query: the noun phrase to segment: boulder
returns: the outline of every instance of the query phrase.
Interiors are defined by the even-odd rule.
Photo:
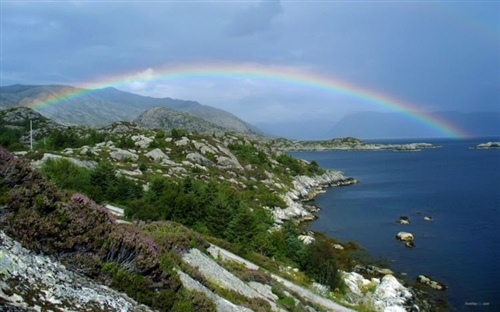
[[[184,146],[189,144],[190,142],[190,140],[186,137],[182,137],[181,139],[175,142],[175,145],[178,146]]]
[[[218,158],[217,156],[217,164],[222,167],[227,168],[231,168],[241,170],[243,170],[243,168],[240,163],[236,160],[228,157],[223,156],[219,156]]]
[[[396,222],[403,225],[407,225],[410,224],[410,221],[408,217],[406,216],[400,216],[399,220]]]
[[[308,245],[314,242],[315,240],[316,239],[312,236],[306,235],[300,235],[299,234],[298,239],[301,241],[306,245]]]
[[[407,311],[407,308],[413,306],[414,297],[410,290],[402,285],[393,275],[388,274],[383,277],[380,283],[376,288],[373,294],[374,300],[374,306],[377,311]]]
[[[131,137],[132,139],[135,143],[135,145],[141,148],[145,148],[149,147],[150,143],[153,142],[153,139],[151,139],[142,135],[135,135]]]
[[[116,149],[110,153],[110,157],[115,160],[122,161],[128,160],[137,161],[139,157],[138,155],[129,151],[120,149]]]
[[[200,154],[195,152],[196,153],[190,153],[186,155],[186,159],[196,164],[198,164],[204,166],[208,166],[213,165],[212,161],[211,161],[205,157]]]
[[[35,167],[39,167],[44,164],[47,160],[51,159],[52,160],[57,160],[64,159],[79,167],[83,167],[89,169],[94,169],[97,165],[97,163],[93,161],[86,161],[74,158],[62,156],[54,154],[49,153],[45,153],[42,158],[42,159],[38,161],[34,161],[33,164]]]
[[[397,239],[403,241],[413,241],[414,237],[413,234],[406,232],[399,232],[396,236]]]
[[[165,159],[167,160],[170,158],[165,154],[158,148],[156,148],[145,154],[145,156],[146,156],[155,162],[161,162]]]
[[[433,280],[425,275],[420,275],[416,278],[418,282],[429,286],[434,289],[443,291],[447,288],[443,283]]]

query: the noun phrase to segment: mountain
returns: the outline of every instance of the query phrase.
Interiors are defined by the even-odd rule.
[[[328,132],[328,136],[333,137],[339,137],[350,136],[367,139],[384,138],[401,138],[434,137],[440,134],[431,127],[426,127],[420,122],[404,114],[389,112],[361,112],[346,116],[335,124]],[[429,115],[448,124],[454,125],[463,132],[471,136],[494,136],[500,134],[500,113],[494,112],[473,112],[469,113],[455,112],[434,112]]]
[[[259,122],[255,124],[258,128],[272,136],[300,140],[310,140],[327,139],[332,137],[327,135],[328,131],[331,129],[333,122],[330,120],[315,119],[317,120],[306,119],[308,120],[280,121]]]
[[[145,111],[138,116],[133,122],[145,127],[160,129],[170,132],[174,128],[187,130],[188,131],[209,134],[217,133],[218,134],[223,134],[227,129],[205,120],[186,113],[163,107],[155,107]]]
[[[81,125],[104,126],[117,121],[131,121],[138,117],[144,110],[160,106],[187,113],[219,126],[238,133],[264,135],[260,130],[226,111],[192,101],[174,99],[170,98],[156,98],[138,95],[113,88],[108,88],[92,90],[60,85],[18,85],[0,87],[0,109],[18,106],[34,107],[37,111],[59,123],[69,125]],[[55,104],[49,104],[38,108],[36,103],[51,102]]]

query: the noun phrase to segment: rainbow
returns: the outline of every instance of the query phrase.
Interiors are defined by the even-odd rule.
[[[215,63],[213,64],[196,64],[167,66],[155,71],[151,70],[147,73],[117,75],[89,83],[82,84],[82,88],[68,88],[67,90],[48,97],[42,101],[32,103],[28,106],[36,110],[40,111],[47,107],[63,103],[67,100],[73,99],[106,87],[114,87],[118,88],[132,84],[151,81],[173,81],[183,79],[207,78],[247,79],[260,80],[287,84],[298,85],[303,87],[320,89],[340,95],[362,101],[375,106],[404,114],[412,119],[446,137],[459,138],[468,137],[468,134],[449,122],[437,118],[428,113],[419,111],[416,106],[381,93],[371,90],[328,76],[307,70],[288,67],[263,65],[247,63]]]

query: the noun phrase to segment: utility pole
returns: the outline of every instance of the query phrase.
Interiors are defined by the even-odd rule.
[[[32,120],[30,120],[30,150],[33,150],[33,133],[32,124]]]

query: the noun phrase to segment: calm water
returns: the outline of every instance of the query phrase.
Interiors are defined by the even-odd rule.
[[[348,176],[357,178],[361,182],[353,186],[328,189],[326,193],[317,197],[316,204],[323,209],[318,213],[319,219],[311,224],[311,229],[322,232],[345,241],[358,241],[370,254],[392,260],[392,270],[408,273],[408,278],[413,280],[420,274],[425,274],[444,283],[449,287],[446,293],[455,310],[500,310],[500,150],[469,150],[470,146],[496,139],[479,140],[423,141],[441,144],[444,148],[425,150],[418,152],[341,152],[293,153],[296,157],[316,161],[324,168],[341,170]],[[400,230],[414,233],[416,247],[411,249],[396,240],[395,236]],[[404,215],[410,217],[411,225],[401,225],[394,222]],[[489,306],[466,306],[465,302],[487,303]],[[424,216],[430,216],[435,220],[431,222],[422,220]]]

